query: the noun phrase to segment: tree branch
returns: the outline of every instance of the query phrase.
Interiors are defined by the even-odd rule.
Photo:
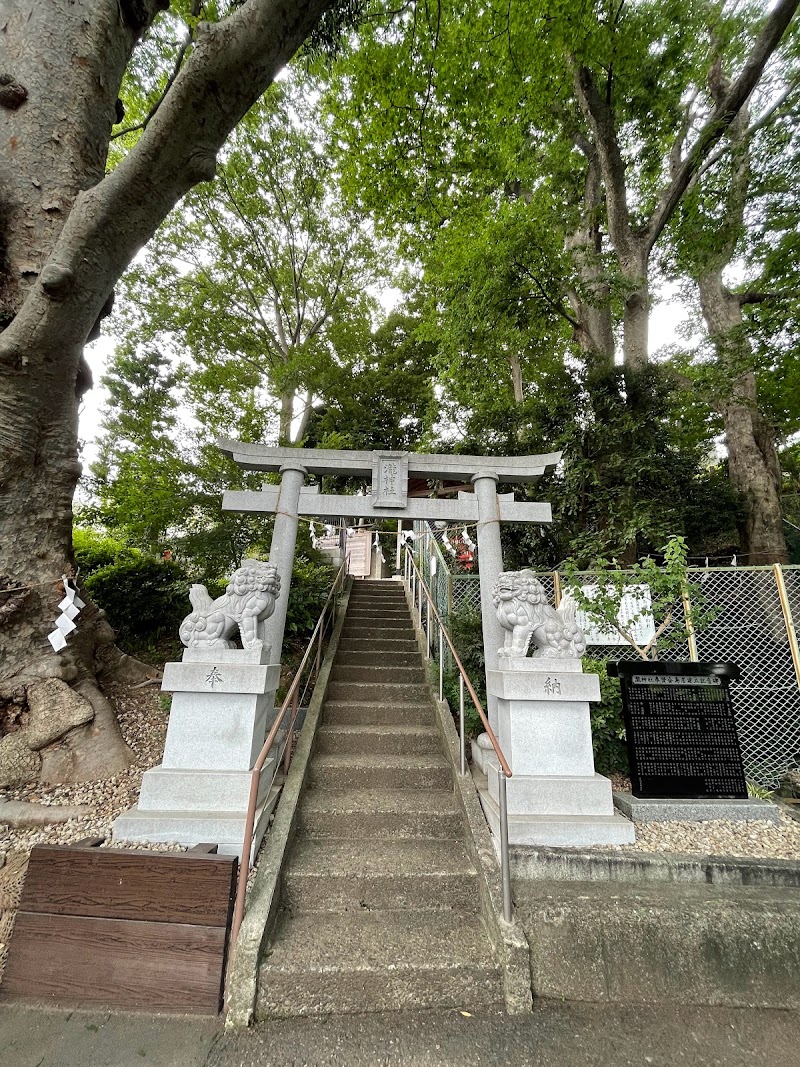
[[[651,250],[676,209],[692,178],[729,127],[757,84],[769,59],[777,47],[799,5],[800,0],[777,0],[752,48],[740,74],[702,128],[693,146],[675,173],[643,231],[647,252]]]
[[[336,0],[248,0],[217,24],[202,23],[197,27],[195,45],[155,115],[125,158],[95,186],[78,195],[49,260],[12,323],[0,335],[0,362],[15,363],[36,337],[42,345],[57,344],[60,352],[70,345],[82,345],[115,282],[176,203],[192,186],[215,177],[216,155],[232,129],[273,80]],[[58,291],[43,289],[48,269],[61,280]]]
[[[154,103],[142,121],[115,133],[112,133],[110,140],[115,140],[134,132],[146,129],[148,125],[160,107],[179,73],[188,50],[193,41],[193,36],[191,28],[187,28],[187,35],[176,56],[172,70],[161,94]],[[194,4],[192,8],[199,7],[199,4]],[[194,14],[198,13],[193,10]]]
[[[738,301],[741,306],[800,298],[800,290],[793,290],[767,291],[749,290],[732,294]]]
[[[624,261],[631,256],[633,243],[627,202],[625,168],[617,137],[613,110],[598,92],[592,73],[587,67],[576,65],[574,69],[574,84],[579,103],[591,130],[605,186],[609,234],[616,250]]]

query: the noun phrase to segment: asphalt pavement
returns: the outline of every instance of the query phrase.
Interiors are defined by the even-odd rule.
[[[246,1032],[225,1033],[218,1020],[195,1017],[26,1008],[14,1005],[0,1005],[0,1066],[5,1067],[380,1067],[474,1067],[497,1064],[506,1067],[629,1067],[745,1067],[796,1062],[800,1040],[800,1014],[778,1010],[661,1006],[653,1007],[540,1002],[529,1017],[440,1011],[273,1020]]]

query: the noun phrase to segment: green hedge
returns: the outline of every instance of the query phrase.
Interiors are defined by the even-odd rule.
[[[87,577],[85,585],[92,599],[106,612],[109,622],[123,643],[133,638],[152,637],[157,638],[164,634],[177,634],[181,622],[192,608],[187,597],[190,583],[182,568],[175,563],[143,557],[116,562],[100,567]]]

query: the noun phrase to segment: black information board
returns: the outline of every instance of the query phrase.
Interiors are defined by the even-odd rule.
[[[740,676],[739,668],[733,664],[654,662],[609,662],[608,674],[620,678],[633,795],[642,798],[691,798],[746,799],[747,791],[729,686],[730,681]]]

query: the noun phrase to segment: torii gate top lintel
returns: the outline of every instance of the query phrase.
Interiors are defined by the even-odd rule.
[[[500,482],[535,482],[544,474],[553,470],[561,458],[561,452],[538,455],[506,457],[416,453],[385,449],[370,451],[295,448],[246,443],[224,438],[217,442],[221,451],[235,461],[243,469],[277,473],[286,462],[299,463],[311,474],[350,477],[359,476],[370,477],[379,458],[393,458],[407,464],[408,473],[436,480],[468,480],[481,473],[495,474]]]

